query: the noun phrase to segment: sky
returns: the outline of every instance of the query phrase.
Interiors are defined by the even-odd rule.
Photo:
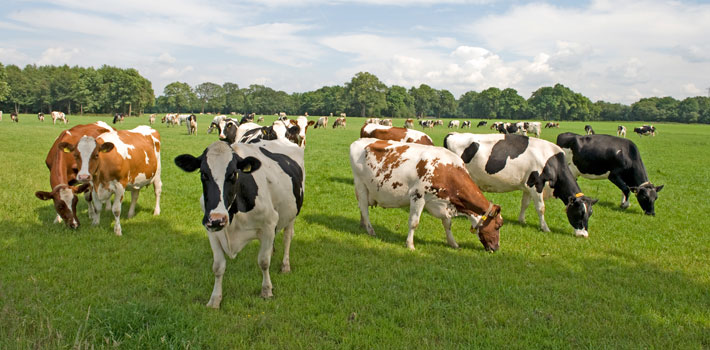
[[[710,85],[710,1],[594,1],[400,0],[246,0],[242,1],[208,0],[37,0],[29,1],[3,0],[0,4],[0,63],[24,66],[28,64],[100,67],[104,64],[135,69],[152,82],[156,95],[162,95],[165,85],[178,80],[194,86],[203,82],[236,83],[241,87],[259,84],[290,93],[312,91],[324,86],[343,85],[361,70],[372,73],[388,86],[399,85],[408,88],[422,84],[451,91],[457,98],[468,90],[480,91],[490,87],[514,88],[526,99],[539,87],[560,83],[592,99],[630,104],[643,97],[670,96],[680,99],[691,96],[708,96]]]

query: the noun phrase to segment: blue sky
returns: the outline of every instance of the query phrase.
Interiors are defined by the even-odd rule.
[[[479,91],[488,87],[515,88],[526,99],[536,88],[561,83],[595,100],[631,103],[642,97],[670,95],[678,99],[706,94],[710,84],[710,3],[697,1],[606,1],[386,0],[254,0],[248,1],[148,0],[96,1],[76,0],[24,1],[4,0],[0,5],[0,63],[21,65],[37,64],[134,67],[152,82],[157,96],[169,82],[182,81],[194,85],[207,81],[218,83],[233,82],[243,87],[257,83],[288,92],[306,92],[327,85],[342,85],[360,71],[372,72],[388,85],[417,86],[424,83],[438,89],[448,89],[457,97],[469,90]]]

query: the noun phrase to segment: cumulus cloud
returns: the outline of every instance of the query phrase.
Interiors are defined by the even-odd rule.
[[[54,48],[49,48],[44,51],[37,62],[37,64],[42,65],[59,65],[68,64],[73,56],[77,55],[80,51],[76,48],[71,49],[67,49],[60,47]]]

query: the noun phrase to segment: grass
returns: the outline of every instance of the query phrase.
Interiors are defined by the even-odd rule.
[[[385,349],[476,348],[603,348],[710,349],[710,239],[708,233],[710,126],[702,125],[656,124],[659,136],[640,138],[630,132],[629,138],[639,146],[652,183],[666,185],[656,202],[656,217],[644,216],[634,197],[628,211],[619,210],[620,192],[609,181],[578,180],[585,194],[600,199],[590,220],[590,238],[575,239],[558,200],[547,201],[546,217],[552,233],[542,233],[533,207],[528,208],[526,225],[516,222],[521,193],[485,194],[503,207],[505,224],[501,231],[501,250],[488,255],[463,218],[454,220],[453,232],[462,249],[448,248],[440,222],[426,213],[415,235],[416,252],[406,250],[407,210],[374,208],[370,214],[378,237],[370,237],[360,228],[347,147],[358,135],[363,119],[349,118],[348,129],[309,129],[306,153],[306,194],[292,246],[290,275],[277,273],[283,250],[279,234],[271,271],[275,297],[271,301],[259,298],[261,275],[256,262],[258,242],[250,243],[235,260],[228,260],[221,310],[206,309],[213,282],[211,250],[203,228],[198,200],[201,192],[198,175],[179,170],[171,160],[182,152],[197,155],[217,137],[205,133],[210,117],[198,117],[199,135],[188,136],[184,127],[154,126],[162,134],[163,188],[161,216],[153,217],[153,190],[142,191],[135,218],[124,219],[129,200],[124,200],[123,237],[113,236],[111,214],[104,212],[99,226],[90,226],[83,198],[79,205],[81,227],[74,231],[53,222],[54,208],[33,196],[35,190],[49,190],[48,172],[43,162],[47,151],[64,126],[38,122],[33,115],[20,115],[20,124],[0,121],[0,157],[4,166],[0,182],[0,349],[101,348],[290,348],[381,348]],[[542,137],[553,142],[559,132],[582,132],[585,123],[562,122],[559,130],[544,129]],[[615,134],[617,123],[592,122],[597,133]],[[111,119],[107,117],[73,117],[70,125]],[[148,121],[144,118],[128,118],[119,128],[127,129]],[[429,132],[439,146],[449,129],[439,128]]]

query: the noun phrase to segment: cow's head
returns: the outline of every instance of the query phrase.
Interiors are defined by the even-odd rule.
[[[592,214],[592,205],[598,202],[598,199],[593,199],[582,194],[578,193],[577,195],[568,197],[568,202],[565,209],[569,222],[575,230],[575,235],[579,237],[588,237],[588,221]]]
[[[236,139],[237,130],[239,125],[235,120],[226,120],[220,121],[220,134],[219,136],[220,140],[225,141],[229,144],[235,143]]]
[[[304,149],[306,141],[306,136],[307,128],[315,124],[315,121],[308,121],[306,117],[303,116],[299,116],[296,121],[290,119],[291,127],[289,127],[289,131],[295,130],[299,131],[295,141],[298,146]],[[299,129],[292,129],[293,126],[298,126]]]
[[[186,153],[175,158],[176,165],[185,171],[190,172],[200,169],[203,192],[203,208],[204,214],[202,222],[208,231],[218,231],[224,229],[229,223],[233,215],[239,211],[247,211],[253,209],[257,188],[251,173],[259,169],[261,165],[260,161],[253,157],[240,158],[227,143],[219,141],[212,144],[197,158]]]
[[[111,142],[104,142],[99,144],[96,139],[90,136],[83,136],[75,146],[66,142],[62,142],[57,145],[62,152],[72,153],[75,159],[78,171],[76,180],[81,183],[89,183],[92,179],[92,174],[94,174],[98,171],[100,153],[107,153],[114,149],[114,144]]]
[[[76,206],[78,201],[77,194],[85,192],[89,190],[89,184],[83,184],[79,186],[71,186],[63,184],[61,185],[57,185],[51,192],[39,191],[35,192],[35,196],[41,200],[47,200],[52,199],[56,211],[59,216],[66,224],[70,228],[74,229],[78,227],[80,223],[76,214]]]
[[[500,229],[503,224],[503,219],[501,215],[500,216],[501,206],[492,204],[489,209],[483,216],[468,216],[472,224],[471,231],[472,233],[477,231],[478,236],[486,251],[493,252],[499,250]]]
[[[665,185],[655,186],[649,182],[647,182],[637,187],[630,187],[630,189],[636,196],[639,203],[645,214],[650,215],[655,215],[655,210],[654,205],[657,198],[657,192],[660,192]]]

